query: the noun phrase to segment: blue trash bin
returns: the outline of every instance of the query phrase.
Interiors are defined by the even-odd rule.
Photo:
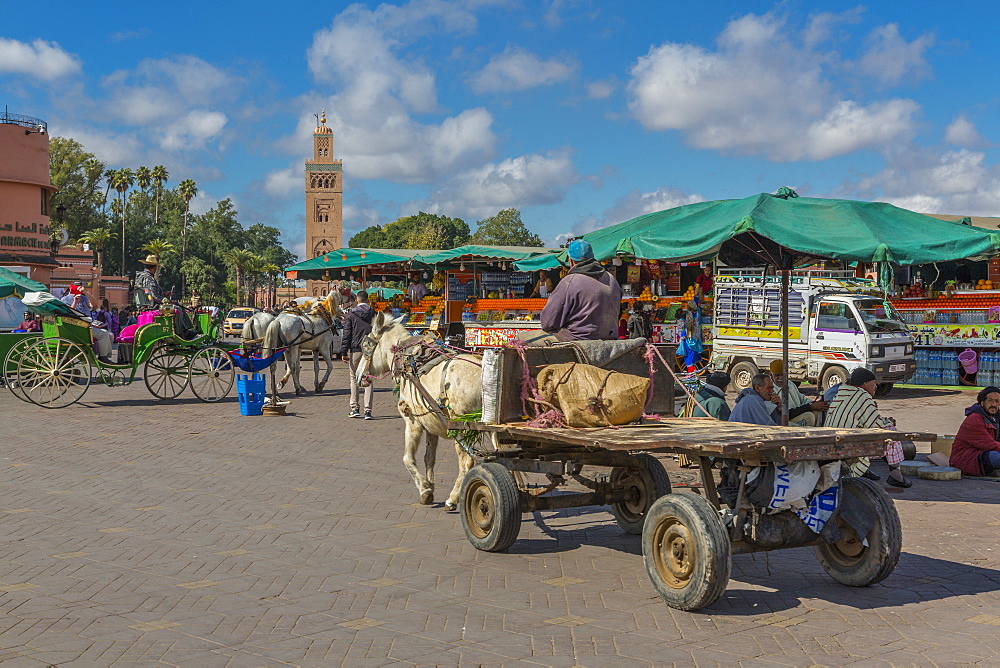
[[[237,391],[241,415],[248,416],[262,415],[262,410],[266,396],[266,374],[255,373],[250,375],[237,374]]]

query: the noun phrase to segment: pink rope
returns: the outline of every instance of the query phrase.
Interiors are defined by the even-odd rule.
[[[527,403],[528,398],[541,398],[537,396],[537,383],[531,375],[529,366],[526,357],[527,342],[519,339],[513,339],[509,341],[511,347],[517,351],[521,360],[522,368],[522,379],[520,397],[523,415],[529,415]],[[538,409],[534,411],[538,416]]]
[[[644,406],[649,406],[654,395],[655,374],[657,371],[655,367],[655,358],[654,353],[655,349],[653,345],[647,343],[646,349],[643,355],[643,359],[647,362],[649,371],[650,385],[647,392],[647,397]]]

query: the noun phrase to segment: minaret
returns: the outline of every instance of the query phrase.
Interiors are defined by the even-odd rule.
[[[313,134],[314,158],[305,160],[305,200],[306,246],[307,260],[342,247],[343,186],[342,181],[342,161],[334,159],[334,138],[332,129],[326,125],[325,109]],[[308,294],[314,296],[326,295],[327,282],[316,281],[307,281]]]

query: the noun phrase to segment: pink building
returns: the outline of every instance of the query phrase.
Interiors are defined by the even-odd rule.
[[[50,181],[49,166],[49,140],[46,123],[38,118],[8,113],[5,109],[0,115],[0,265],[47,285],[51,282],[51,270],[58,265],[50,250],[49,223],[49,197],[55,190]]]

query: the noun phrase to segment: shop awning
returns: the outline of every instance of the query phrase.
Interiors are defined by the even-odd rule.
[[[802,197],[784,187],[775,194],[760,194],[742,199],[696,203],[645,215],[584,235],[601,261],[615,256],[682,261],[707,260],[717,256],[729,266],[768,263],[778,267],[818,258],[865,262],[890,261],[905,265],[962,259],[982,260],[1000,254],[1000,233],[942,220],[884,203]],[[515,263],[519,270],[531,270],[558,266],[554,258],[541,257]],[[565,249],[556,257],[565,263]]]
[[[417,256],[419,260],[429,265],[452,264],[464,261],[509,261],[526,260],[537,256],[555,253],[559,249],[550,249],[539,247],[509,246],[491,246],[467,245],[452,249],[428,252],[431,254]]]
[[[23,276],[15,272],[0,267],[0,299],[6,298],[12,296],[20,298],[27,292],[39,292],[49,290],[46,286],[38,282]]]
[[[339,270],[352,267],[398,263],[411,263],[421,253],[425,254],[435,252],[424,249],[377,249],[355,248],[341,248],[289,267],[285,271],[286,278],[293,279],[305,279],[322,280],[323,273],[333,270]],[[422,267],[418,260],[415,266]]]

